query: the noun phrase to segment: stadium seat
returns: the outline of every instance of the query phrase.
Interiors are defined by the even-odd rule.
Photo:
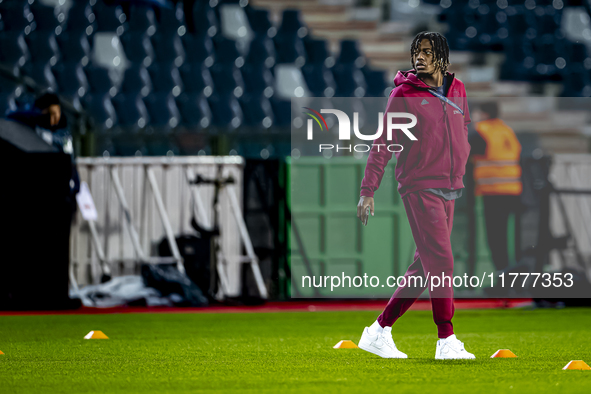
[[[535,61],[531,47],[528,43],[517,39],[505,42],[504,45],[505,61],[501,67],[500,75],[500,79],[506,80],[527,81],[529,78],[535,65]]]
[[[334,64],[334,59],[331,55],[328,49],[327,41],[323,39],[308,39],[304,41],[307,58],[307,63],[316,65],[321,64],[327,65],[328,67],[332,67]]]
[[[24,91],[24,88],[16,78],[13,79],[0,73],[0,92],[11,94],[17,97],[21,95]]]
[[[222,132],[229,132],[239,127],[243,122],[243,113],[239,102],[235,96],[230,94],[223,95],[219,94],[214,94],[207,99],[212,112],[212,125]]]
[[[212,39],[207,35],[196,36],[192,34],[186,34],[181,37],[188,62],[194,64],[194,63],[203,64],[207,67],[211,67],[213,65],[215,57],[214,47]]]
[[[287,9],[282,12],[282,21],[279,29],[277,34],[279,35],[298,36],[299,38],[303,38],[308,35],[308,30],[301,18],[301,13],[299,10]]]
[[[212,122],[212,113],[206,96],[200,93],[182,93],[176,100],[177,106],[181,115],[181,122],[183,128],[190,132],[196,132],[208,128]]]
[[[537,17],[537,30],[539,39],[546,41],[562,40],[565,36],[560,25],[560,15],[553,15],[545,14]]]
[[[156,26],[156,21],[154,9],[148,6],[144,5],[137,5],[131,4],[129,8],[129,18],[127,18],[127,26],[129,31],[144,33],[150,36],[154,35],[157,29]]]
[[[38,1],[34,1],[30,6],[30,10],[34,16],[35,31],[52,32],[57,35],[61,34],[63,30],[62,25],[65,20],[65,15],[63,10],[59,6],[55,7],[47,6]]]
[[[186,28],[184,25],[184,14],[182,4],[179,3],[176,7],[172,8],[164,7],[160,7],[157,9],[158,23],[158,31],[163,34],[176,34],[182,37],[186,32]]]
[[[120,89],[123,94],[139,94],[143,97],[146,97],[152,90],[152,83],[147,69],[142,64],[133,64],[125,70],[123,80]]]
[[[236,97],[240,97],[244,92],[244,82],[240,70],[235,66],[230,64],[216,63],[210,69],[210,70],[216,93],[227,94],[232,94]]]
[[[367,88],[365,96],[368,97],[388,97],[393,87],[386,80],[386,73],[384,70],[380,70],[368,69],[367,67],[362,70],[364,74],[367,85]]]
[[[186,63],[178,69],[183,83],[185,92],[190,93],[204,94],[206,97],[212,94],[214,87],[212,76],[208,68],[203,65]]]
[[[134,63],[141,63],[147,67],[152,63],[155,57],[153,46],[149,35],[143,32],[133,31],[127,31],[120,36],[121,42],[127,59]]]
[[[256,36],[250,43],[248,54],[246,57],[246,64],[256,65],[263,64],[268,68],[274,67],[276,60],[276,53],[274,45],[272,39],[266,36]]]
[[[70,33],[75,32],[83,32],[90,37],[96,30],[96,18],[91,6],[86,1],[74,1],[71,8],[69,9],[66,24],[66,31]]]
[[[247,43],[251,41],[254,34],[252,30],[242,3],[237,2],[230,4],[227,2],[222,2],[216,9],[218,10],[220,23],[221,33],[222,36],[237,41],[241,50],[246,49]]]
[[[110,93],[111,97],[112,97],[116,94],[117,90],[110,75],[109,69],[102,67],[91,65],[84,68],[89,84],[91,93]]]
[[[269,11],[265,9],[259,8],[255,9],[251,8],[247,13],[250,25],[256,37],[257,36],[261,36],[274,37],[276,34],[276,28],[272,24],[269,17]]]
[[[273,110],[275,122],[274,126],[286,129],[290,129],[291,121],[291,101],[278,98],[279,97],[272,97],[270,100],[271,105]]]
[[[144,129],[149,125],[150,119],[147,109],[142,99],[142,96],[138,94],[127,94],[118,93],[112,100],[118,119],[118,124],[124,128],[129,133],[137,133]]]
[[[534,69],[533,78],[539,80],[561,80],[560,68],[558,68],[558,58],[562,58],[564,62],[564,53],[563,49],[565,45],[564,41],[542,40],[535,40],[531,43],[533,48],[534,57],[536,65]]]
[[[241,68],[242,75],[245,85],[245,91],[250,94],[262,95],[269,99],[273,94],[274,78],[271,69],[263,64],[247,64]]]
[[[306,54],[303,40],[297,35],[278,35],[274,39],[275,46],[277,53],[277,63],[294,63],[300,67],[304,65],[306,61]]]
[[[174,64],[155,63],[148,68],[153,87],[154,92],[168,93],[172,93],[175,98],[183,91],[183,85],[178,68]]]
[[[34,20],[34,15],[32,14],[28,3],[24,1],[5,1],[0,4],[0,16],[1,30],[6,31],[11,31],[19,33],[22,32],[26,34],[29,34],[31,30],[31,24]]]
[[[564,83],[564,88],[561,95],[563,97],[591,97],[591,79],[587,70],[580,70],[571,71],[564,73],[563,77]]]
[[[0,62],[6,67],[12,70],[14,75],[19,75],[19,69],[25,65],[30,58],[29,51],[23,33],[17,32],[0,32]]]
[[[51,68],[58,86],[58,93],[71,96],[77,95],[79,97],[85,96],[89,89],[89,84],[81,64],[73,62],[61,62]]]
[[[216,64],[231,64],[240,67],[242,66],[244,60],[242,58],[240,53],[237,48],[236,41],[224,38],[220,38],[214,42],[216,58]]]
[[[529,13],[508,13],[507,18],[507,26],[509,33],[509,40],[512,37],[523,37],[532,40],[537,36],[537,32],[536,21],[533,15]]]
[[[38,88],[44,90],[50,90],[57,93],[58,86],[55,78],[51,70],[51,63],[28,63],[22,68],[24,75],[25,75],[33,79],[37,87]]]
[[[251,94],[245,94],[239,99],[244,117],[244,126],[250,127],[256,129],[268,129],[273,125],[274,117],[273,111],[269,99],[263,95]]]
[[[332,70],[337,86],[335,97],[363,97],[366,93],[367,85],[362,71],[353,64],[342,64],[338,63]]]
[[[336,84],[331,70],[322,63],[316,63],[314,64],[307,64],[302,67],[301,71],[305,79],[307,85],[312,95],[316,97],[333,97],[336,90]]]
[[[178,68],[182,65],[185,59],[185,53],[181,37],[176,33],[165,33],[157,32],[151,39],[154,49],[156,57],[156,61],[161,62],[173,62]]]
[[[207,35],[210,37],[216,36],[219,32],[219,24],[215,12],[211,8],[207,2],[203,1],[204,2],[196,1],[193,10],[193,19],[194,29],[193,33],[197,35]]]
[[[55,34],[51,31],[48,32],[44,31],[34,31],[25,37],[26,42],[30,52],[32,62],[43,63],[50,63],[51,66],[55,65],[60,57],[59,50]]]
[[[67,31],[56,37],[62,60],[66,62],[79,62],[85,67],[88,63],[91,49],[89,39],[85,32]]]
[[[102,94],[89,94],[84,99],[84,106],[91,116],[91,120],[93,124],[93,128],[100,133],[107,133],[115,127],[117,123],[117,115],[109,94]]]
[[[180,124],[181,117],[173,96],[169,93],[153,93],[144,98],[144,102],[151,120],[149,126],[156,134],[167,134],[172,132]]]
[[[277,64],[274,69],[275,81],[274,91],[279,99],[289,100],[293,97],[303,97],[310,96],[310,92],[308,88],[300,68],[290,64]]]
[[[126,20],[126,16],[121,6],[108,4],[102,1],[97,1],[92,9],[96,19],[97,27],[97,32],[115,32],[120,36],[124,30],[123,24]]]
[[[180,149],[173,138],[168,136],[156,135],[151,136],[146,136],[145,138],[147,151],[147,155],[154,156],[161,156],[180,155]]]

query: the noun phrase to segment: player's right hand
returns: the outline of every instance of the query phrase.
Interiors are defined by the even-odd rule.
[[[357,207],[357,216],[361,221],[364,224],[368,223],[367,222],[367,206],[368,208],[369,206],[372,217],[374,214],[374,199],[373,197],[361,196]]]

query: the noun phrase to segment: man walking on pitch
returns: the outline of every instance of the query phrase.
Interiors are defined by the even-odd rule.
[[[361,195],[356,214],[362,222],[367,223],[367,210],[374,214],[374,193],[378,188],[392,154],[385,146],[398,143],[404,147],[402,151],[396,153],[397,162],[395,172],[398,188],[407,214],[414,239],[417,247],[413,262],[405,274],[406,285],[398,287],[383,312],[371,326],[365,328],[359,343],[360,348],[385,358],[408,358],[397,349],[391,334],[393,324],[404,314],[428,286],[429,288],[434,320],[437,327],[439,340],[436,345],[436,359],[471,359],[475,358],[454,335],[452,319],[454,313],[453,288],[446,280],[441,286],[432,288],[425,278],[444,275],[449,277],[453,276],[453,257],[450,240],[453,221],[455,199],[461,196],[463,185],[462,179],[470,150],[467,127],[470,121],[464,84],[447,71],[449,64],[449,48],[445,37],[438,33],[422,32],[417,35],[411,45],[411,56],[412,70],[397,73],[394,82],[396,86],[391,93],[384,119],[385,125],[389,113],[400,112],[410,113],[416,116],[418,124],[410,130],[418,141],[403,140],[405,134],[393,132],[389,141],[385,132],[375,140],[369,155],[361,188]],[[423,281],[408,281],[412,277],[422,277]],[[408,123],[408,118],[400,118],[397,123]]]

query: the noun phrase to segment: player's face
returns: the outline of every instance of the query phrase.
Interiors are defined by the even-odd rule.
[[[413,63],[417,74],[426,74],[431,75],[435,73],[436,69],[434,62],[434,55],[432,45],[428,39],[423,39],[420,44],[418,52],[413,55]]]
[[[61,118],[61,109],[59,105],[51,105],[46,109],[41,112],[44,114],[49,114],[50,118],[50,125],[52,126],[56,126],[59,122]]]

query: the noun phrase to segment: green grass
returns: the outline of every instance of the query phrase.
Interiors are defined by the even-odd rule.
[[[408,360],[383,359],[358,349],[331,349],[341,338],[358,341],[364,326],[373,323],[377,312],[339,312],[243,314],[140,314],[49,316],[0,316],[0,348],[6,355],[0,355],[0,393],[160,393],[237,391],[241,392],[372,393],[386,392],[427,394],[432,393],[591,393],[591,371],[563,371],[562,367],[574,359],[582,359],[591,364],[591,309],[566,309],[562,310],[458,310],[454,322],[457,335],[478,358],[472,361],[434,361],[436,334],[430,311],[410,311],[394,327],[394,339],[400,349],[410,355]],[[509,348],[518,355],[518,359],[489,359],[498,348]],[[84,340],[83,336],[91,330],[103,330],[110,340]]]

